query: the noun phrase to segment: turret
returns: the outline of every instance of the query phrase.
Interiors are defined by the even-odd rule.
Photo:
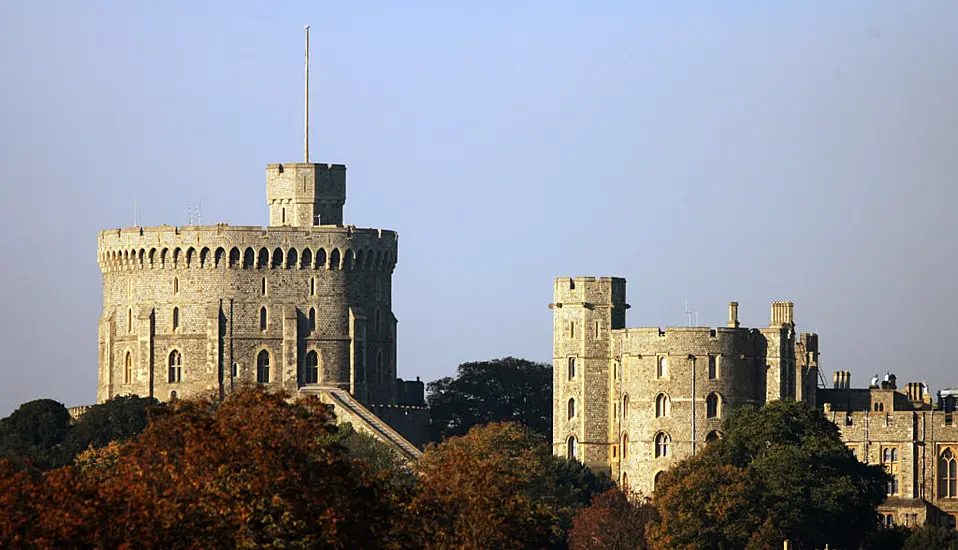
[[[267,198],[270,216],[269,226],[286,226],[343,225],[343,207],[346,199],[345,166],[337,164],[288,163],[286,164],[270,164],[267,168]]]

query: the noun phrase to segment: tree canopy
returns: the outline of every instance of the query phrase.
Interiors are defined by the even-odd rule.
[[[645,536],[645,527],[654,515],[654,509],[648,501],[635,497],[630,500],[625,493],[616,487],[594,496],[590,505],[579,512],[575,517],[573,526],[568,536],[569,549],[574,550],[648,550]]]
[[[0,421],[0,457],[27,460],[40,467],[49,468],[58,465],[62,460],[61,444],[69,432],[72,419],[67,409],[60,403],[51,399],[39,399],[22,404],[9,416]]]
[[[647,530],[652,547],[661,549],[756,548],[777,544],[786,539],[805,548],[825,547],[856,548],[877,525],[876,507],[885,499],[887,476],[879,465],[867,465],[857,460],[843,443],[837,428],[818,411],[804,404],[791,401],[775,401],[761,408],[745,407],[734,411],[725,423],[726,438],[710,444],[702,453],[681,462],[664,474],[656,489],[653,501],[658,514]]]
[[[551,438],[552,426],[552,365],[510,357],[488,361],[463,363],[458,367],[456,377],[447,377],[431,382],[427,386],[431,420],[433,441],[439,441],[445,437],[465,435],[472,427],[493,422],[516,422],[547,438]]]

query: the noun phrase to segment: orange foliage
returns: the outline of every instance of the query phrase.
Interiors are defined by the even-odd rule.
[[[172,548],[255,548],[269,546],[288,548],[373,548],[385,546],[390,537],[393,498],[376,488],[384,485],[348,458],[342,447],[328,442],[335,429],[328,407],[311,397],[291,404],[278,395],[253,388],[236,394],[220,404],[208,401],[179,401],[154,417],[145,431],[122,447],[86,457],[81,467],[68,467],[40,476],[32,471],[15,472],[11,463],[0,464],[0,547],[45,547],[65,544],[109,548],[155,547]]]
[[[635,494],[631,500],[619,489],[613,488],[594,497],[590,506],[582,509],[574,519],[573,527],[569,534],[568,541],[570,550],[646,550],[648,546],[645,540],[645,527],[654,514],[654,510],[649,502],[642,500]]]

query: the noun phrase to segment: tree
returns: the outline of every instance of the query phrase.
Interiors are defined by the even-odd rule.
[[[128,396],[116,396],[105,402],[91,407],[83,414],[73,426],[65,442],[65,446],[70,455],[68,460],[72,461],[75,456],[91,447],[100,448],[112,442],[122,443],[139,434],[146,428],[150,409],[161,406],[159,401],[152,397],[145,398],[134,395]]]
[[[958,531],[941,527],[927,525],[917,529],[906,539],[902,550],[958,550]]]
[[[0,547],[17,546],[17,541],[41,541],[35,545],[45,547],[68,544],[82,547],[261,548],[381,548],[391,544],[394,497],[384,492],[376,476],[348,457],[345,448],[328,440],[337,429],[329,408],[311,396],[290,404],[284,395],[269,393],[260,388],[248,388],[219,403],[204,400],[178,401],[152,414],[145,431],[117,448],[94,451],[75,467],[69,466],[39,476],[0,463],[0,533]]]
[[[631,500],[620,489],[614,488],[594,496],[590,505],[582,510],[575,516],[573,527],[568,536],[568,542],[570,550],[648,550],[645,536],[645,527],[654,515],[654,509],[647,500],[641,500],[636,497]]]
[[[765,545],[780,545],[785,538],[802,547],[823,547],[827,543],[834,547],[855,548],[878,526],[876,508],[884,499],[887,476],[879,465],[866,465],[857,460],[845,446],[836,427],[818,411],[804,404],[790,401],[775,401],[761,408],[745,407],[734,411],[724,424],[725,439],[712,443],[702,452],[681,462],[664,476],[656,489],[653,501],[659,516],[649,525],[649,538],[654,548],[743,548],[761,548]]]
[[[419,545],[426,548],[459,548],[470,549],[562,546],[565,538],[564,525],[569,525],[580,504],[591,499],[590,486],[605,490],[608,484],[581,471],[586,467],[554,459],[542,438],[529,429],[515,423],[493,423],[475,427],[465,436],[450,438],[438,445],[430,445],[416,465],[421,485],[413,497],[412,511],[418,519]],[[570,482],[578,486],[568,488]]]
[[[70,429],[71,417],[67,409],[60,403],[51,399],[40,399],[24,403],[9,416],[0,421],[0,457],[25,459],[34,462],[38,467],[46,468],[56,467],[62,460],[62,450],[60,446]]]
[[[552,369],[551,365],[510,357],[488,361],[464,363],[458,366],[456,378],[446,377],[429,383],[427,387],[432,427],[432,439],[437,442],[446,437],[465,435],[472,427],[493,422],[517,422],[545,437],[550,438],[552,430]]]

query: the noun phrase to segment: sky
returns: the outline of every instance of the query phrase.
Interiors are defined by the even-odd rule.
[[[616,276],[628,279],[629,326],[686,326],[686,302],[703,326],[725,326],[728,301],[739,301],[743,326],[768,326],[772,300],[793,300],[797,330],[820,334],[822,374],[849,369],[854,387],[886,372],[939,389],[958,385],[958,367],[948,354],[958,326],[958,32],[958,1],[789,2],[438,2],[0,2],[0,213],[7,229],[0,264],[0,416],[31,399],[49,397],[72,406],[96,401],[98,328],[103,285],[96,261],[96,233],[111,228],[143,225],[185,225],[192,205],[202,204],[202,223],[266,225],[265,166],[302,160],[303,25],[311,24],[311,160],[348,165],[346,223],[399,231],[399,261],[393,279],[400,377],[428,380],[453,375],[459,363],[508,356],[551,362],[552,279],[565,276]]]

